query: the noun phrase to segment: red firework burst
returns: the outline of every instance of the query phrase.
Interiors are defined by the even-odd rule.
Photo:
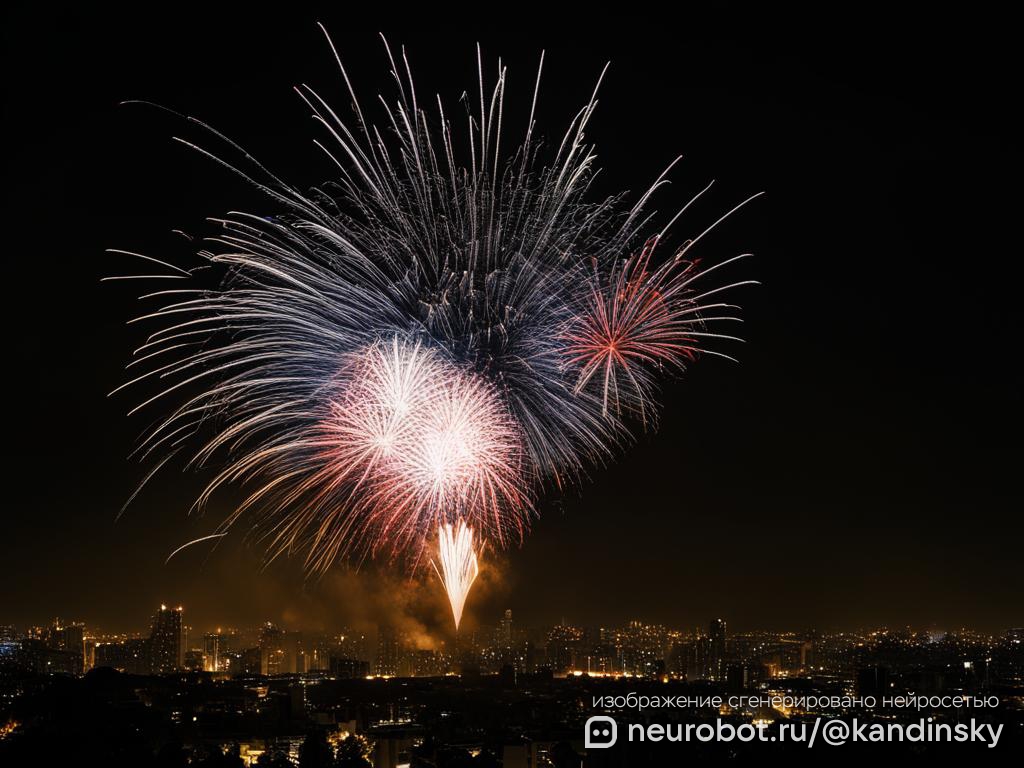
[[[684,259],[685,249],[670,261],[656,268],[650,267],[651,257],[658,240],[655,236],[646,242],[640,253],[617,263],[606,278],[595,268],[590,278],[590,291],[585,310],[571,321],[564,336],[566,365],[576,370],[575,392],[594,386],[599,390],[605,414],[626,410],[638,414],[646,423],[656,388],[655,373],[666,367],[682,369],[700,353],[708,351],[698,345],[701,338],[710,337],[739,340],[735,337],[705,332],[706,322],[721,320],[739,320],[733,317],[707,317],[706,310],[734,307],[723,303],[701,304],[702,300],[724,288],[717,289],[698,295],[691,288],[693,281],[709,271],[699,271],[698,262]]]

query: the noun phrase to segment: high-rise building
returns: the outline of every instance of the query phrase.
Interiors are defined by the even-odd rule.
[[[224,646],[222,633],[219,632],[215,633],[208,633],[204,635],[203,644],[203,667],[205,671],[212,672],[218,672],[223,671],[223,667],[221,657],[226,648]]]
[[[42,637],[46,646],[51,649],[63,651],[82,658],[84,663],[84,625],[77,623],[64,623],[59,618],[54,620],[53,624],[43,632]]]
[[[304,674],[308,668],[308,661],[305,642],[301,632],[289,631],[284,633],[283,643],[285,656],[284,663],[285,667],[284,671],[293,674]]]
[[[329,668],[331,676],[337,679],[350,679],[365,678],[369,673],[369,664],[365,661],[341,657],[331,656],[329,662]]]
[[[720,681],[725,680],[725,671],[727,640],[727,631],[726,622],[722,619],[715,619],[710,623],[709,634],[710,639],[709,658],[710,674],[712,679]]]
[[[378,649],[375,667],[376,675],[398,675],[402,646],[400,635],[391,627],[378,627]]]
[[[152,670],[151,640],[147,638],[133,638],[117,642],[96,643],[94,662],[96,667],[108,667],[132,674],[149,674]]]
[[[513,641],[513,626],[512,613],[511,609],[505,609],[504,616],[499,625],[499,644],[503,646],[511,646]]]
[[[257,647],[244,650],[237,654],[237,660],[233,667],[232,671],[236,674],[251,675],[257,675],[262,673],[262,653],[261,648]]]
[[[264,625],[260,635],[261,674],[268,675],[274,675],[288,672],[286,664],[286,656],[284,644],[284,634],[281,629],[269,622]]]
[[[150,639],[151,668],[153,673],[167,673],[175,671],[183,667],[182,610],[180,606],[176,609],[169,608],[165,605],[161,605],[159,610],[153,616]]]
[[[199,648],[186,650],[183,655],[183,668],[187,670],[196,672],[204,670],[204,652]]]
[[[336,636],[336,642],[335,644],[340,652],[337,655],[369,662],[372,657],[369,640],[365,634],[358,632],[346,630],[346,631]]]
[[[578,660],[584,633],[582,629],[566,624],[563,619],[563,623],[556,625],[549,631],[547,641],[547,664],[557,673],[578,669]]]

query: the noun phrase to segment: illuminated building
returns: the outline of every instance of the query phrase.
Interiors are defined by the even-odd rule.
[[[511,609],[506,609],[503,617],[499,625],[498,631],[499,635],[498,639],[500,644],[506,646],[511,646],[513,639],[513,626],[512,613]]]
[[[446,672],[447,661],[443,653],[435,650],[425,649],[412,649],[406,653],[401,666],[401,670],[404,675],[407,669],[409,675],[416,677],[433,677],[442,675]]]
[[[722,619],[715,619],[710,624],[709,632],[710,644],[710,653],[709,662],[711,679],[721,681],[725,679],[725,668],[727,645],[727,631],[726,622]]]
[[[202,649],[191,649],[183,653],[183,668],[189,671],[203,671],[204,667],[204,655]]]
[[[383,676],[392,676],[397,674],[401,658],[402,643],[399,635],[390,627],[380,627],[378,633],[378,649],[375,667],[375,674]]]
[[[281,674],[288,671],[285,664],[286,658],[284,643],[284,633],[278,628],[269,622],[263,627],[260,637],[260,673],[266,675],[272,675]]]
[[[580,651],[584,633],[582,629],[562,623],[552,628],[548,634],[547,651],[547,660],[553,671],[558,672],[564,672],[578,668],[578,659],[582,658]]]
[[[215,672],[224,671],[221,657],[223,652],[227,650],[223,637],[220,632],[215,633],[208,633],[204,635],[203,644],[203,670],[210,672]]]
[[[173,672],[183,667],[182,608],[172,609],[162,604],[153,617],[150,638],[151,670],[156,674]]]
[[[78,623],[64,624],[58,617],[50,627],[43,631],[42,638],[46,646],[51,649],[67,652],[72,654],[76,654],[82,658],[84,664],[85,649],[84,638],[84,625]]]

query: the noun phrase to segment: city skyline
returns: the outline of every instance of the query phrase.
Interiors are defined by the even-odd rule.
[[[134,753],[135,764],[144,764],[156,753],[178,755],[178,763],[260,765],[275,754],[304,768],[314,747],[345,766],[463,765],[468,757],[506,768],[575,768],[595,755],[581,737],[581,724],[592,711],[607,711],[620,722],[650,719],[654,707],[672,723],[707,723],[713,717],[734,727],[750,723],[767,735],[812,721],[853,715],[863,723],[958,722],[966,714],[980,714],[992,741],[1004,744],[999,755],[1019,751],[1023,724],[1020,692],[1024,686],[1024,626],[997,637],[966,633],[881,631],[852,633],[731,632],[726,621],[687,633],[634,621],[620,628],[585,629],[562,624],[537,632],[519,625],[508,610],[489,628],[437,649],[419,647],[414,638],[383,628],[375,639],[363,635],[287,632],[270,624],[240,632],[192,634],[183,622],[181,607],[159,606],[153,614],[149,637],[92,640],[77,625],[57,625],[16,637],[0,623],[0,698],[14,702],[0,735],[0,754],[37,760],[55,750],[51,734],[78,735],[76,743],[96,755]],[[342,756],[358,751],[362,759],[341,763]]]
[[[192,619],[186,606],[161,603],[148,612],[143,608],[135,611],[134,621],[116,628],[99,625],[82,616],[53,616],[48,621],[19,623],[0,617],[0,629],[29,637],[49,636],[74,627],[87,639],[134,638],[180,633],[182,637],[258,633],[269,627],[282,632],[329,636],[355,633],[370,636],[382,631],[428,640],[439,647],[482,632],[510,636],[513,621],[517,632],[542,632],[559,627],[577,627],[586,632],[611,631],[634,625],[660,628],[669,633],[723,638],[727,626],[731,634],[821,635],[868,635],[880,633],[907,633],[938,638],[966,633],[973,636],[994,638],[1022,632],[1022,626],[1009,623],[995,630],[966,625],[948,626],[932,623],[869,624],[847,627],[817,626],[806,623],[780,628],[749,626],[735,619],[719,616],[701,621],[666,623],[635,616],[623,621],[578,621],[568,613],[553,621],[543,621],[516,613],[510,607],[500,611],[489,621],[477,621],[457,631],[444,627],[433,633],[425,631],[422,626],[401,619],[338,625],[333,627],[309,626],[296,622],[285,624],[271,618],[243,624],[220,621],[199,623]],[[177,623],[173,629],[163,630],[163,617],[172,617]]]
[[[110,668],[131,674],[165,675],[188,671],[220,674],[225,677],[294,675],[317,672],[349,678],[440,676],[448,674],[501,673],[507,665],[524,674],[546,670],[557,675],[668,677],[675,679],[725,681],[736,663],[749,668],[754,675],[765,664],[768,676],[823,674],[828,653],[851,653],[863,667],[868,649],[888,643],[906,647],[939,648],[946,644],[971,657],[971,648],[982,649],[978,661],[993,662],[983,649],[1007,648],[1007,680],[1018,684],[1024,673],[1024,627],[1014,627],[993,635],[962,628],[950,632],[906,627],[879,627],[840,632],[811,629],[780,631],[730,631],[728,621],[717,617],[701,627],[678,628],[632,620],[623,625],[579,626],[565,620],[543,627],[518,619],[508,608],[497,622],[448,637],[426,637],[409,627],[382,624],[371,629],[349,628],[333,632],[281,627],[269,621],[252,627],[198,628],[188,624],[183,606],[160,605],[151,615],[147,631],[109,634],[84,622],[55,620],[48,626],[19,628],[0,622],[0,659],[8,673],[19,665],[42,672],[81,675],[95,668]]]

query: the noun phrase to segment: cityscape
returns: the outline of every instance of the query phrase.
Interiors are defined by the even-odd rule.
[[[507,610],[491,625],[441,642],[386,626],[367,631],[313,632],[287,629],[272,623],[243,628],[189,626],[185,607],[164,605],[153,610],[147,629],[133,634],[106,634],[81,621],[54,620],[49,626],[0,627],[0,757],[81,751],[131,763],[159,757],[165,765],[434,766],[489,765],[511,768],[576,766],[587,756],[581,725],[601,701],[613,704],[611,711],[628,718],[627,696],[698,696],[720,703],[712,713],[691,706],[672,713],[686,722],[712,716],[768,725],[805,717],[849,714],[849,706],[767,707],[728,704],[754,693],[839,700],[950,693],[999,703],[989,715],[1009,728],[1008,740],[1018,744],[1024,725],[1024,627],[992,635],[964,629],[949,631],[880,628],[858,631],[731,632],[727,620],[717,618],[704,627],[678,629],[634,620],[621,627],[579,626],[567,621],[545,627],[529,626]],[[906,713],[878,705],[861,716],[897,720]],[[937,706],[928,716],[949,717],[951,713]]]

